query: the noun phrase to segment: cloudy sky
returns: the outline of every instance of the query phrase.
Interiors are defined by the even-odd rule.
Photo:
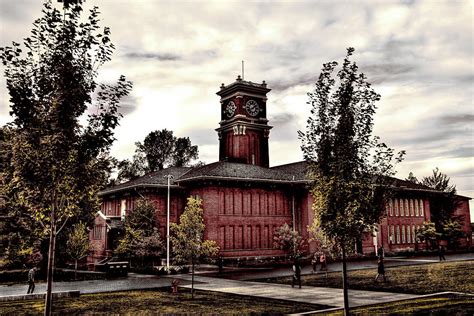
[[[272,90],[268,95],[267,112],[273,129],[270,135],[270,152],[271,166],[301,160],[297,130],[304,130],[309,111],[306,93],[312,91],[323,62],[343,60],[347,46],[356,47],[354,59],[382,98],[375,120],[375,132],[392,148],[407,151],[406,160],[397,167],[399,178],[405,178],[411,170],[419,178],[427,176],[436,166],[449,175],[461,194],[474,197],[473,2],[456,0],[444,1],[237,1],[88,0],[87,5],[98,5],[102,14],[102,25],[111,27],[113,41],[117,47],[112,61],[102,68],[100,80],[112,81],[122,74],[134,82],[133,93],[123,104],[121,125],[116,131],[116,142],[111,152],[117,159],[131,158],[135,149],[134,142],[142,140],[151,131],[165,128],[173,130],[177,136],[188,136],[199,146],[200,160],[210,163],[218,159],[217,129],[220,116],[217,92],[221,83],[230,84],[241,72],[241,61],[245,60],[245,80],[260,82],[264,79]],[[41,0],[0,0],[0,46],[28,37],[32,21],[40,16]],[[10,121],[8,98],[3,77],[0,87],[0,125]]]

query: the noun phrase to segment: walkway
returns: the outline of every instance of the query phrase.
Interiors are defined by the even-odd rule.
[[[207,277],[195,275],[195,281],[200,282],[193,285],[195,289],[259,297],[263,298],[276,299],[291,301],[326,305],[336,307],[343,307],[343,293],[342,289],[318,287],[311,287],[305,286],[301,288],[293,288],[289,285],[274,284],[224,279]],[[395,293],[355,290],[349,290],[349,302],[350,306],[356,306],[408,299],[419,297],[416,295]],[[180,279],[191,281],[191,275],[181,275]],[[183,287],[192,288],[189,283]]]

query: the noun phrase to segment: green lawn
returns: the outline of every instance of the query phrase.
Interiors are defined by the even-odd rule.
[[[419,265],[392,267],[386,268],[386,272],[387,282],[380,281],[376,283],[374,279],[377,273],[377,269],[366,269],[353,271],[349,271],[348,275],[349,289],[355,289],[381,291],[395,292],[415,294],[427,294],[439,292],[450,291],[469,293],[474,293],[474,261],[461,261],[459,262],[444,262]],[[329,272],[326,279],[325,274],[315,274],[302,276],[302,284],[309,286],[331,287],[342,288],[342,283],[341,272]],[[291,284],[291,277],[280,277],[282,278],[262,279],[256,281],[275,283]]]
[[[236,314],[240,315],[251,314],[267,314],[277,315],[325,309],[330,307],[313,304],[305,304],[244,296],[232,295],[214,292],[196,291],[194,301],[188,290],[180,289],[180,295],[173,295],[166,291],[132,291],[83,295],[78,298],[59,299],[53,302],[53,313],[58,315],[83,314],[95,314],[99,313],[136,315],[146,313],[155,313],[178,314],[189,313],[222,315],[223,314]],[[0,315],[17,315],[22,314],[39,315],[43,313],[44,301],[23,301],[21,302],[10,302],[0,303]]]
[[[406,301],[387,303],[369,307],[363,307],[351,309],[351,315],[424,315],[429,316],[440,315],[474,315],[474,297],[458,295],[445,295],[429,298],[423,298]],[[336,316],[343,315],[343,311],[339,311],[325,314],[326,315]]]

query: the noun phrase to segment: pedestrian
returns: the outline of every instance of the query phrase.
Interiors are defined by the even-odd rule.
[[[382,245],[378,250],[378,257],[383,258],[384,258],[384,249]]]
[[[320,258],[320,257],[319,253],[316,252],[313,257],[312,262],[311,260],[312,266],[312,273],[316,273],[317,271],[317,266],[319,262]]]
[[[33,294],[35,287],[35,281],[36,267],[34,267],[30,269],[28,273],[28,282],[29,286],[28,289],[27,294]]]
[[[327,279],[327,266],[326,255],[323,253],[321,253],[320,258],[321,267],[320,270],[322,272],[324,271]]]
[[[223,258],[220,256],[218,259],[218,269],[220,275],[223,271]]]
[[[300,266],[298,261],[296,259],[293,266],[293,274],[292,283],[292,287],[293,289],[296,282],[299,286],[300,289],[301,287],[301,266]]]
[[[385,272],[384,265],[384,259],[380,257],[379,258],[377,262],[378,267],[377,272],[378,272],[376,277],[375,278],[375,282],[379,281],[378,280],[379,276],[381,276],[383,277],[383,281],[386,282]]]
[[[440,262],[441,261],[446,261],[445,256],[444,257],[445,250],[443,246],[439,246],[438,253]]]

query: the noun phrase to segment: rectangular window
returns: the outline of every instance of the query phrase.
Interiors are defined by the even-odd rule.
[[[395,199],[395,216],[399,216],[399,200],[397,199]]]
[[[412,225],[412,237],[413,243],[417,242],[416,230],[415,225]]]
[[[401,234],[402,238],[402,243],[405,243],[406,242],[405,235],[405,225],[402,225],[401,229],[402,235]]]
[[[405,216],[409,216],[410,215],[409,212],[409,208],[408,199],[405,199]]]
[[[402,199],[399,200],[400,206],[400,216],[404,216],[404,200]]]
[[[424,214],[424,200],[420,200],[420,216],[422,216],[423,218]]]
[[[389,244],[391,244],[395,242],[394,233],[394,227],[392,224],[390,227],[389,240]]]
[[[416,198],[414,202],[415,206],[415,216],[419,216],[419,200],[417,199]]]
[[[396,243],[399,244],[400,242],[400,226],[397,225],[396,228]]]
[[[409,202],[410,212],[410,216],[414,216],[414,210],[413,199],[410,199]]]
[[[406,228],[407,239],[407,243],[412,243],[411,234],[411,230],[409,224]]]
[[[389,201],[389,206],[388,204],[389,208],[389,212],[390,216],[393,216],[393,201],[391,198]]]

